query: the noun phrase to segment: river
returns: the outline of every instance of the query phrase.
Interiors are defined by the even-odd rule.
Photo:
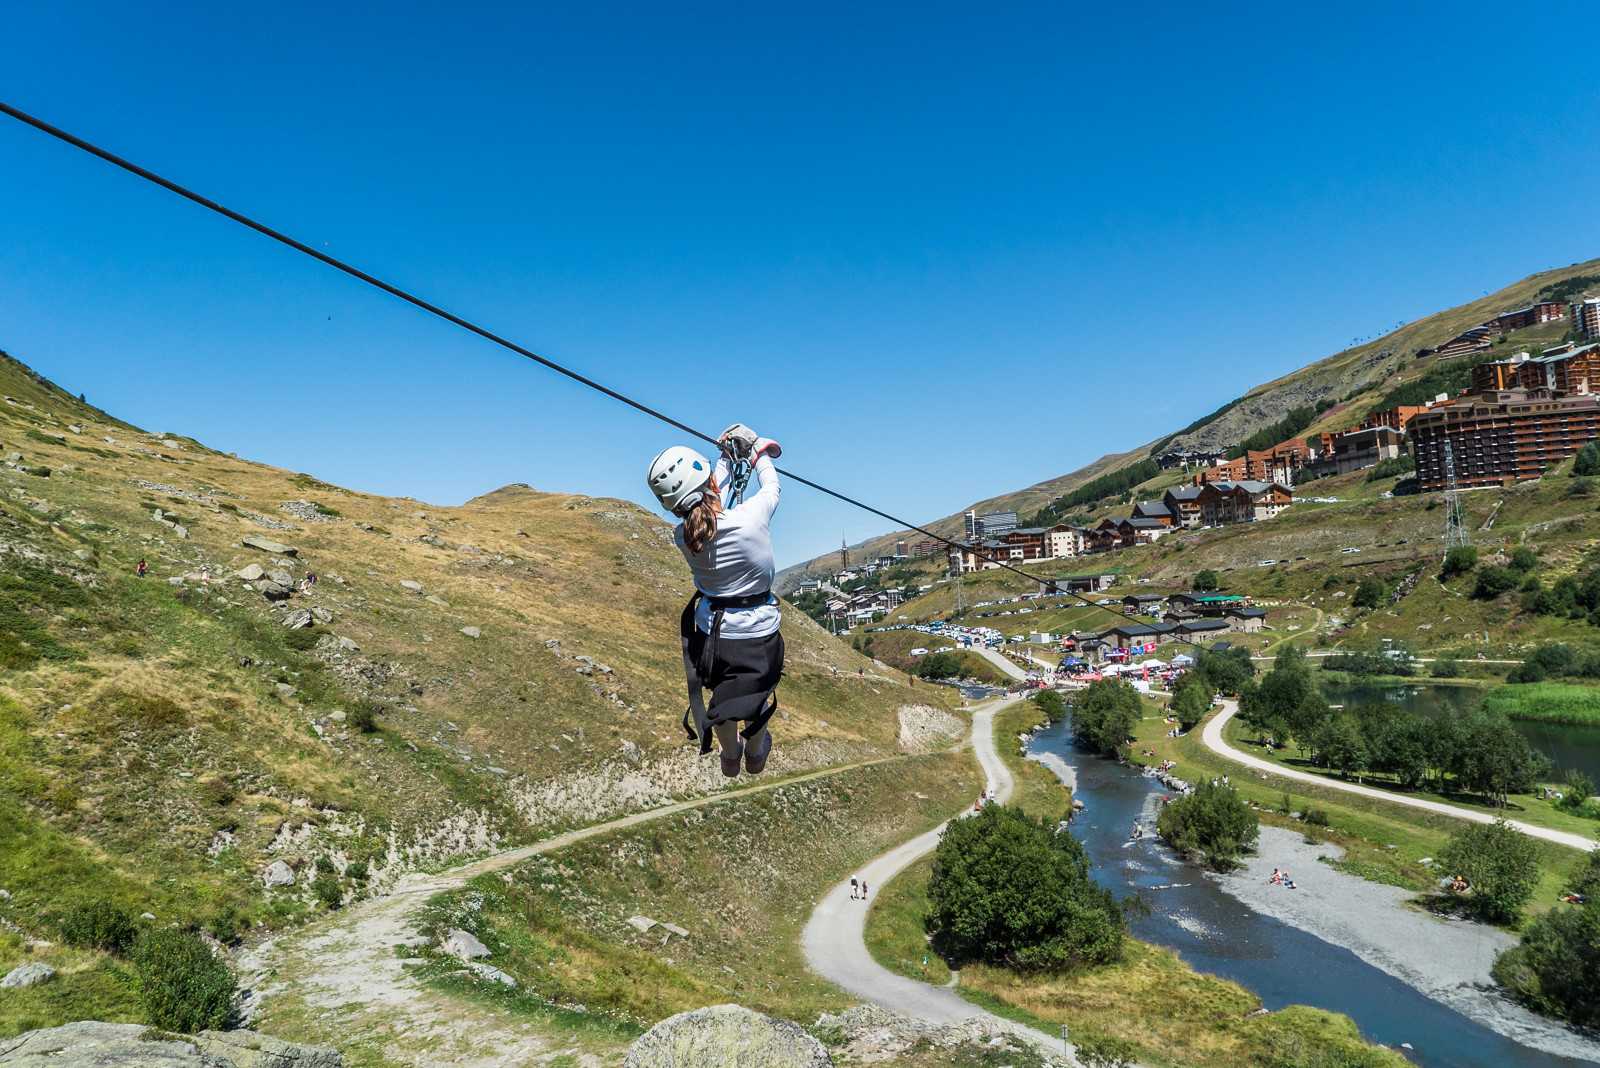
[[[1135,892],[1151,906],[1151,916],[1135,918],[1129,926],[1134,937],[1174,950],[1196,970],[1228,978],[1253,991],[1270,1011],[1299,1003],[1349,1015],[1368,1040],[1396,1047],[1425,1068],[1569,1068],[1600,1063],[1552,1055],[1518,1044],[1428,997],[1342,948],[1250,909],[1193,866],[1182,863],[1152,837],[1131,843],[1128,836],[1136,818],[1151,828],[1164,788],[1130,768],[1074,750],[1065,721],[1037,732],[1029,752],[1054,754],[1076,769],[1076,795],[1087,806],[1071,826],[1094,864],[1094,877],[1120,897]]]
[[[1385,701],[1397,704],[1416,715],[1437,716],[1450,709],[1469,711],[1477,707],[1484,691],[1476,687],[1429,684],[1388,684],[1353,683],[1322,685],[1322,694],[1330,702],[1352,708],[1364,704]],[[1600,727],[1511,720],[1513,727],[1527,739],[1532,746],[1551,758],[1555,769],[1552,777],[1559,780],[1566,769],[1575,768],[1600,781]]]

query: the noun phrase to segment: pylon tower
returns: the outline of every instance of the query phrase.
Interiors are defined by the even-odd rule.
[[[1451,548],[1468,546],[1469,540],[1465,525],[1462,493],[1457,482],[1451,438],[1446,434],[1443,442],[1445,477],[1446,523],[1445,538],[1447,551]]]

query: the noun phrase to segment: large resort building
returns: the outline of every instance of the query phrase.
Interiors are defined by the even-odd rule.
[[[1540,477],[1546,468],[1569,458],[1600,433],[1600,399],[1591,393],[1561,394],[1543,388],[1488,391],[1434,407],[1410,422],[1410,444],[1416,463],[1419,490],[1432,491],[1448,488],[1452,466],[1455,485],[1465,488],[1497,485]]]

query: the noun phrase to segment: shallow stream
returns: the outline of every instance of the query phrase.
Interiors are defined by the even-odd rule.
[[[1135,819],[1152,829],[1164,788],[1130,768],[1075,751],[1065,721],[1039,731],[1029,748],[1032,753],[1053,753],[1076,770],[1076,795],[1086,806],[1071,827],[1093,861],[1095,878],[1119,896],[1135,892],[1151,905],[1151,915],[1133,920],[1130,931],[1140,939],[1172,949],[1197,970],[1231,979],[1256,993],[1270,1011],[1299,1003],[1349,1015],[1367,1039],[1396,1047],[1425,1068],[1562,1068],[1600,1063],[1556,1056],[1518,1044],[1428,997],[1343,948],[1253,911],[1195,868],[1180,862],[1152,837],[1129,841]]]

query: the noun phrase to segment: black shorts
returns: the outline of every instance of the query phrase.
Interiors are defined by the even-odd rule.
[[[699,667],[702,683],[712,694],[707,710],[707,724],[713,726],[720,723],[753,720],[760,714],[767,696],[780,682],[784,660],[784,644],[780,632],[757,638],[732,639],[719,635],[715,645],[714,663],[706,660],[708,635],[695,627],[689,638],[688,654]]]

